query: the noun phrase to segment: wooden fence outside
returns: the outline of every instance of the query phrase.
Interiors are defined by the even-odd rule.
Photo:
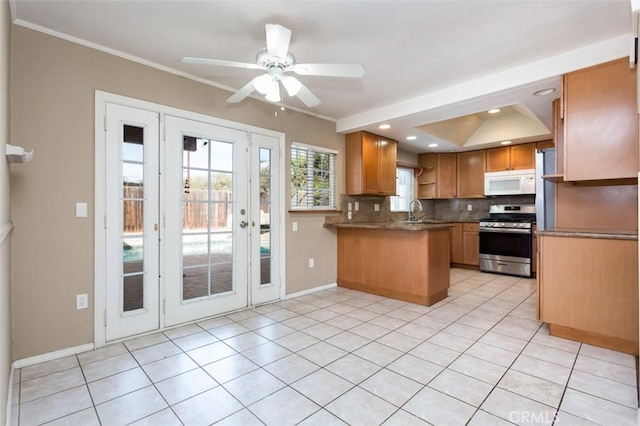
[[[225,228],[231,215],[232,197],[231,191],[222,190],[190,189],[189,192],[183,194],[183,225],[184,229],[207,229],[207,210],[211,205],[211,224],[212,228]],[[142,187],[124,186],[123,193],[125,199],[124,206],[124,233],[141,233],[143,230],[143,203],[135,199],[141,200],[144,196]],[[211,204],[206,203],[208,191],[210,195]]]

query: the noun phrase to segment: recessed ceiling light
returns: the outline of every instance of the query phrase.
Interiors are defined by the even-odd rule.
[[[500,108],[493,108],[495,109],[491,109],[487,112],[490,114],[495,114],[500,112],[501,111]]]
[[[407,135],[406,140],[412,141],[417,139],[417,136],[416,136],[410,135],[412,136],[408,136]]]
[[[390,128],[392,127],[388,124],[383,124],[379,126],[379,129],[385,130]]]
[[[504,141],[503,142],[502,140],[501,145],[508,145],[512,143],[512,141],[508,140]]]
[[[436,143],[430,143],[432,144],[428,144],[428,147],[434,148],[432,147],[436,147],[439,145]]]
[[[555,92],[556,89],[554,88],[549,88],[545,89],[539,90],[533,93],[536,96],[543,96],[548,95],[554,92]]]

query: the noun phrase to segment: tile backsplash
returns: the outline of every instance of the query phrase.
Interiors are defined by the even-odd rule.
[[[519,196],[503,196],[478,199],[454,199],[432,200],[420,200],[423,207],[423,212],[416,212],[419,218],[457,222],[475,222],[488,216],[489,206],[496,204],[533,204],[535,200],[535,195],[523,195]],[[330,223],[353,222],[385,222],[401,220],[406,220],[408,216],[407,212],[390,212],[390,197],[350,196],[341,194],[340,201],[341,214],[334,216],[327,216],[325,222]],[[351,204],[352,219],[348,219],[349,203]],[[379,204],[379,211],[375,210],[375,204]],[[471,205],[471,211],[468,210],[468,205]],[[358,210],[355,209],[358,202]]]

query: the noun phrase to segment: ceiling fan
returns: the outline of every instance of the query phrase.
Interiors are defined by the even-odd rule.
[[[181,63],[208,65],[263,70],[267,72],[253,79],[227,99],[227,102],[234,103],[240,102],[248,96],[255,90],[264,95],[269,102],[281,102],[280,82],[290,96],[296,96],[308,107],[314,107],[321,103],[320,99],[316,96],[294,76],[287,74],[291,72],[300,75],[353,78],[361,78],[364,74],[364,66],[357,64],[297,64],[292,53],[288,51],[292,31],[280,25],[267,23],[265,26],[267,47],[258,51],[255,64],[223,60],[192,57],[184,57],[180,59]]]

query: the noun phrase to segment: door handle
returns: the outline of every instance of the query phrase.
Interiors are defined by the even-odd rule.
[[[249,224],[245,221],[241,221],[239,225],[242,228],[246,228],[248,225]]]

